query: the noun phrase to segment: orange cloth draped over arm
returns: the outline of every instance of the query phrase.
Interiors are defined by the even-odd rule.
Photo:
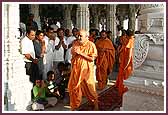
[[[96,78],[98,82],[99,89],[103,89],[106,85],[107,83],[107,79],[108,75],[112,72],[113,66],[115,59],[115,51],[114,47],[112,43],[109,39],[100,39],[96,42],[96,46],[98,51],[98,57],[96,59]]]
[[[129,37],[124,36],[120,38],[120,43],[121,41],[122,46],[119,52],[120,52],[119,55],[119,71],[116,82],[116,87],[118,87],[119,94],[120,96],[124,93],[126,89],[124,87],[123,80],[129,79],[127,78],[132,74],[133,70],[133,54],[134,42],[134,38],[133,36]]]
[[[68,85],[69,94],[70,98],[70,105],[72,110],[73,110],[79,107],[82,99],[82,97],[83,93],[89,100],[93,102],[97,102],[97,95],[95,86],[94,73],[94,60],[97,56],[97,50],[95,44],[88,40],[83,44],[81,45],[79,41],[75,41],[73,44],[71,52],[72,54],[72,60],[71,58],[72,68],[71,73]],[[75,53],[74,51],[75,47],[80,47],[80,51],[86,55],[93,58],[90,59],[94,59],[92,61],[87,59],[87,58],[81,55]]]

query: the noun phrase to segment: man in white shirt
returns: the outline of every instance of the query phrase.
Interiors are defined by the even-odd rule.
[[[34,71],[32,70],[33,64],[33,63],[36,64],[38,63],[38,61],[35,57],[35,54],[33,42],[32,40],[36,39],[35,38],[35,30],[33,28],[29,28],[31,29],[27,30],[27,34],[26,35],[21,41],[21,48],[22,54],[26,57],[24,57],[26,72],[27,75],[30,75],[30,81],[34,83],[33,76],[32,76]]]
[[[65,35],[66,39],[65,37],[66,41],[67,49],[65,55],[65,63],[70,63],[71,65],[71,57],[72,59],[71,49],[73,41],[77,38],[75,36],[71,36],[70,31],[71,30],[67,29],[65,31]]]
[[[64,29],[60,28],[58,28],[57,31],[57,37],[55,39],[55,45],[54,56],[53,65],[55,73],[57,70],[57,66],[59,62],[64,62],[64,51],[67,47],[66,42],[64,35]]]
[[[54,41],[55,40],[51,39],[54,33],[53,30],[53,28],[49,27],[46,29],[46,36],[44,36],[45,46],[46,48],[43,60],[44,66],[44,74],[43,78],[44,80],[47,79],[47,72],[53,70],[53,57],[54,45]]]

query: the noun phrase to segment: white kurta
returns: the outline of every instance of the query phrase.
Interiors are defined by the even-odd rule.
[[[53,70],[53,57],[54,45],[54,41],[49,39],[46,35],[45,38],[44,36],[46,50],[44,56],[43,60],[44,66],[44,78],[42,79],[46,79],[47,77],[47,72]]]
[[[54,49],[54,54],[53,61],[57,62],[64,61],[64,49],[62,45],[61,46],[58,50]],[[60,39],[57,37],[55,39],[55,46],[59,44]],[[65,45],[66,43],[65,39],[64,37]]]
[[[62,45],[61,45],[59,49],[57,51],[55,48],[54,53],[53,64],[54,72],[55,72],[59,69],[57,67],[59,62],[64,62],[64,49]],[[59,44],[60,40],[57,36],[55,39],[55,46]],[[64,38],[64,42],[66,45],[65,36]]]
[[[65,55],[65,62],[71,63],[71,57],[72,59],[71,50],[72,46],[71,48],[68,48]],[[67,37],[66,40],[66,44],[67,46],[73,42],[76,38],[73,36],[69,36],[71,37]]]

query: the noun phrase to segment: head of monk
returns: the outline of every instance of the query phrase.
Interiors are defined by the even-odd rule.
[[[80,43],[83,43],[88,40],[87,33],[85,30],[80,30],[79,39]]]
[[[101,38],[106,39],[107,37],[107,32],[104,30],[102,30],[100,34]]]

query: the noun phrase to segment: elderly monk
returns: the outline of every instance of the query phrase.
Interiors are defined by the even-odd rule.
[[[98,51],[98,57],[96,59],[96,78],[98,82],[98,89],[100,90],[104,89],[107,84],[108,75],[112,72],[113,66],[115,59],[115,50],[113,45],[110,39],[108,39],[107,34],[107,32],[103,30],[102,32],[101,30],[101,35],[99,40],[96,42],[96,46]]]
[[[122,36],[120,37],[120,41],[121,45],[119,51],[119,72],[117,77],[116,84],[115,84],[118,89],[120,97],[121,96],[122,96],[124,92],[125,92],[129,89],[128,88],[124,86],[123,81],[124,80],[128,79],[128,77],[132,74],[133,70],[133,56],[134,40],[134,36],[133,31],[128,30],[128,35],[126,35],[126,31],[124,30],[123,29]]]
[[[82,95],[86,96],[90,103],[94,104],[94,110],[98,110],[98,99],[95,86],[94,73],[94,61],[97,56],[97,51],[96,47],[93,42],[89,41],[85,30],[81,30],[79,35],[79,39],[74,41],[73,44],[71,52],[72,53],[72,57],[71,61],[72,65],[72,69],[68,85],[69,94],[70,98],[70,102],[71,110],[75,110],[80,106],[82,99]]]

